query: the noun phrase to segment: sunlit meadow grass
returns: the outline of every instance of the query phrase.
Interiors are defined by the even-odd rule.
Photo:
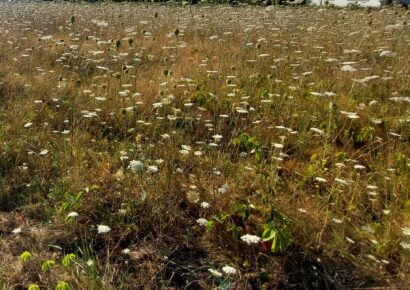
[[[366,10],[266,7],[188,6],[128,4],[0,3],[0,289],[7,289],[221,289],[335,289],[373,287],[409,288],[410,220],[410,13],[400,9]]]

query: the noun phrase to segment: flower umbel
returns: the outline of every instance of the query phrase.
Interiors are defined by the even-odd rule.
[[[111,228],[109,226],[105,225],[98,225],[98,228],[97,229],[99,234],[105,234],[111,231]]]
[[[233,267],[227,265],[227,266],[222,267],[222,271],[227,274],[229,275],[233,275],[237,273],[237,270]]]
[[[261,240],[261,238],[255,235],[246,234],[246,235],[241,236],[241,240],[248,244],[248,245],[255,244],[259,243]]]

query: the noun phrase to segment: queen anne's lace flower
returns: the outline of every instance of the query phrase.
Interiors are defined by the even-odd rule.
[[[400,245],[403,249],[407,250],[410,250],[410,243],[408,243],[404,241],[402,241],[401,243],[400,241]]]
[[[158,167],[153,165],[152,166],[148,166],[147,171],[149,173],[155,173],[159,171]]]
[[[230,266],[224,266],[222,269],[223,272],[229,275],[233,275],[237,273],[237,270],[234,268]]]
[[[137,160],[133,160],[131,161],[130,162],[128,167],[133,173],[137,173],[142,172],[142,171],[144,167],[143,163],[141,161]]]
[[[204,219],[205,218],[200,218],[195,221],[199,224],[199,225],[204,226],[208,223],[208,220]]]
[[[103,225],[98,225],[98,228],[97,229],[99,234],[105,234],[109,232],[110,230],[111,232],[111,228],[109,226]]]
[[[67,217],[70,218],[75,218],[79,216],[80,215],[76,212],[72,212],[68,213]]]
[[[260,242],[261,238],[255,235],[246,234],[246,235],[241,236],[241,240],[248,244],[248,245],[252,244],[256,244]]]
[[[210,204],[207,202],[202,202],[201,205],[202,208],[206,209],[210,207]]]
[[[402,228],[402,233],[407,236],[410,236],[410,227],[406,227]]]

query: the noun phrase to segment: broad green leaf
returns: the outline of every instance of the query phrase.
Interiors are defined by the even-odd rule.
[[[262,240],[264,241],[268,241],[273,239],[276,233],[276,231],[274,229],[270,228],[266,228],[263,233],[262,236]]]

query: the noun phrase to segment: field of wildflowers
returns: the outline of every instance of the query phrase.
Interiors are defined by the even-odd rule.
[[[382,287],[409,288],[410,247],[410,13],[403,9],[334,9],[299,7],[237,7],[209,5],[190,6],[114,3],[85,4],[20,2],[0,3],[0,289],[341,289]]]

